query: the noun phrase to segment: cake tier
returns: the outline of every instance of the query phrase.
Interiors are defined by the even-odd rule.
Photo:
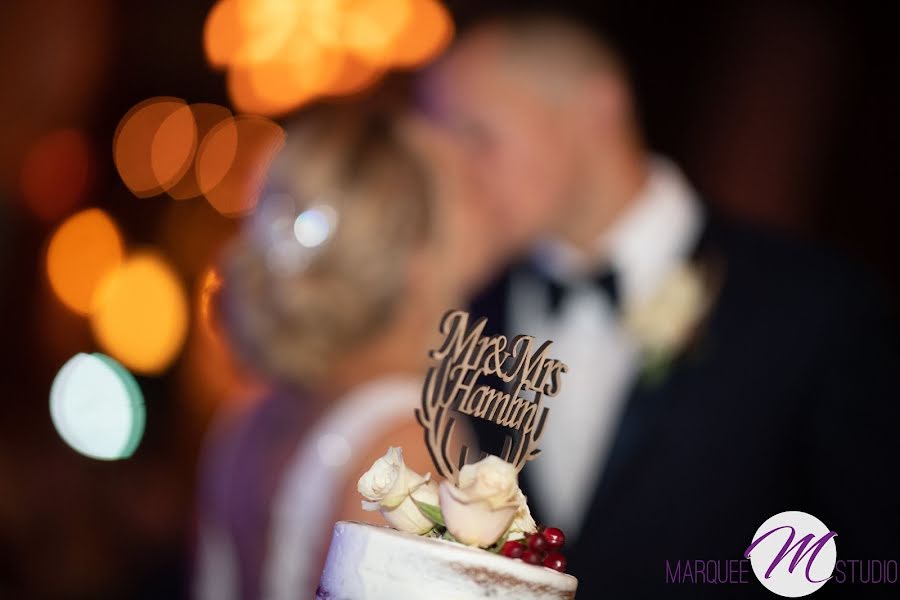
[[[412,535],[389,528],[354,522],[341,521],[336,524],[324,571],[317,593],[318,600],[473,600],[487,598],[495,600],[574,599],[578,580],[574,577],[543,567],[528,564],[483,550],[448,541]]]

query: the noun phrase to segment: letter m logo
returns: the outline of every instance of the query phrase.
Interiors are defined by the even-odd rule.
[[[816,558],[827,542],[838,534],[830,530],[815,542],[815,535],[810,533],[795,541],[797,534],[794,526],[784,525],[772,529],[759,535],[750,545],[744,553],[745,558],[750,558],[750,554],[759,544],[770,536],[780,531],[787,531],[787,537],[781,549],[777,552],[765,573],[765,578],[768,579],[784,558],[792,552],[794,553],[787,568],[792,574],[799,563],[808,556],[804,575],[809,583],[821,583],[831,577],[814,581],[810,575],[810,571]]]

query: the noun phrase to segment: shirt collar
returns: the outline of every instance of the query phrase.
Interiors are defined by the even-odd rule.
[[[647,299],[654,292],[666,274],[689,256],[701,233],[704,218],[702,209],[694,191],[678,167],[664,158],[653,157],[649,166],[649,175],[643,188],[625,213],[595,243],[593,252],[586,254],[565,241],[557,239],[544,240],[537,245],[534,257],[536,265],[550,276],[565,281],[576,280],[584,273],[610,263],[619,277],[623,301],[627,304]]]

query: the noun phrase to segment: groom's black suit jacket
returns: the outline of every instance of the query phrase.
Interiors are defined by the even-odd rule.
[[[740,560],[758,527],[771,515],[793,509],[813,514],[837,533],[838,559],[900,559],[900,499],[895,482],[900,475],[898,400],[898,336],[878,293],[864,275],[840,259],[803,245],[717,219],[710,219],[695,254],[721,266],[721,283],[715,304],[691,348],[678,357],[661,384],[633,384],[616,437],[576,542],[566,549],[570,572],[580,579],[578,599],[776,597],[761,586],[746,563],[745,584],[666,583],[666,560],[674,570],[677,560]],[[507,330],[508,272],[472,303],[473,317],[487,316],[487,333],[518,334]],[[900,597],[900,582],[893,585],[851,585],[829,581],[816,597],[873,597],[883,594]],[[496,453],[503,433],[482,421],[478,434],[484,448]],[[548,401],[552,420],[552,403],[567,402],[564,375],[561,395]],[[527,465],[521,476],[526,495],[532,484]],[[539,523],[543,511],[530,501]]]

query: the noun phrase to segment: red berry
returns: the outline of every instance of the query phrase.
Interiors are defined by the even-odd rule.
[[[533,533],[528,536],[527,541],[529,548],[536,551],[541,552],[545,549],[547,545],[547,541],[541,534],[537,533]]]
[[[549,548],[555,550],[561,548],[565,543],[565,535],[562,530],[554,527],[544,529],[543,536],[546,541]]]
[[[527,563],[534,565],[538,565],[542,563],[544,557],[543,553],[533,550],[529,549],[525,550],[522,556],[522,560]]]
[[[501,551],[503,555],[514,559],[521,558],[525,551],[525,547],[520,541],[506,541]]]
[[[560,552],[550,552],[542,562],[543,566],[565,573],[566,570],[567,562],[565,557]]]

